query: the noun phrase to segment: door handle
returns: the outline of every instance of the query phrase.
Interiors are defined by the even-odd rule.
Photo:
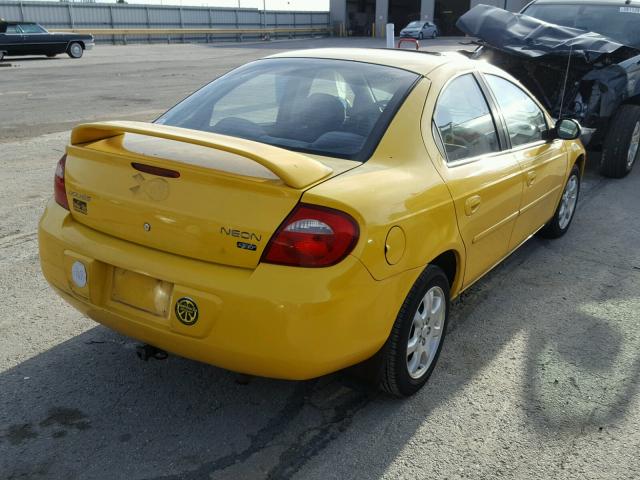
[[[481,203],[481,198],[479,195],[475,195],[470,197],[465,201],[465,212],[467,216],[470,216],[474,214],[478,210]]]
[[[528,172],[527,173],[527,186],[531,186],[535,181],[537,175],[535,171],[530,171]]]

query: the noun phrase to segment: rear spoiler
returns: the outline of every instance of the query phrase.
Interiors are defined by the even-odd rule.
[[[211,148],[242,156],[254,161],[271,171],[287,185],[293,188],[300,189],[322,180],[331,174],[333,170],[320,162],[303,154],[273,146],[253,141],[224,135],[150,123],[130,121],[112,121],[95,123],[81,124],[72,130],[70,141],[71,145],[78,145],[118,136],[127,133],[137,134],[182,142]]]

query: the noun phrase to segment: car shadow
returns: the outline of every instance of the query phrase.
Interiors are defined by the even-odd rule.
[[[53,61],[60,60],[64,57],[57,57],[35,56],[29,56],[21,57],[14,56],[10,57],[6,57],[0,64],[4,63],[8,63],[9,59],[14,62],[21,62],[42,61]]]
[[[631,319],[610,313],[623,303],[637,300],[638,273],[623,264],[605,267],[574,248],[585,228],[575,225],[569,234],[556,242],[534,238],[454,302],[449,333],[438,367],[428,385],[410,400],[392,399],[366,386],[342,372],[310,381],[294,382],[255,378],[246,383],[230,372],[177,357],[144,363],[135,358],[135,342],[98,325],[0,374],[0,470],[8,478],[144,478],[153,479],[252,478],[362,478],[363,472],[354,466],[366,464],[366,478],[380,478],[421,428],[441,420],[434,412],[444,406],[482,410],[487,407],[479,403],[506,396],[515,400],[528,424],[544,437],[553,438],[559,433],[604,428],[623,418],[639,389],[640,349],[625,332]],[[469,396],[465,391],[478,385],[489,385],[479,400]],[[486,378],[498,359],[502,359],[502,375]],[[317,474],[317,464],[331,465],[330,473]],[[482,415],[468,428],[483,430]],[[602,192],[601,180],[593,180],[592,192]],[[575,223],[591,213],[582,210]]]

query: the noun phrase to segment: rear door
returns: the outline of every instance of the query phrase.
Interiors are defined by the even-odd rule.
[[[6,31],[0,35],[0,50],[6,51],[8,55],[18,55],[25,54],[23,36],[17,25],[11,24],[6,26]]]
[[[522,168],[522,181],[524,186],[519,218],[515,225],[510,248],[516,247],[543,226],[553,216],[561,194],[567,171],[567,154],[561,140],[545,141],[545,135],[549,128],[544,113],[539,105],[521,88],[509,80],[496,75],[485,74],[484,78],[491,90],[505,122],[511,148],[514,156]]]
[[[454,201],[459,229],[465,245],[467,256],[464,286],[471,284],[498,262],[508,253],[511,236],[518,214],[522,193],[521,167],[512,154],[503,152],[505,139],[489,106],[489,101],[473,73],[467,73],[453,79],[440,93],[433,115],[433,134],[445,160],[440,169]]]

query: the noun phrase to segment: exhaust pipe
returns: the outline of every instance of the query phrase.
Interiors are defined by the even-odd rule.
[[[136,346],[136,354],[138,358],[144,361],[148,361],[151,357],[157,360],[164,360],[168,357],[168,353],[163,350],[148,344],[141,344]]]

